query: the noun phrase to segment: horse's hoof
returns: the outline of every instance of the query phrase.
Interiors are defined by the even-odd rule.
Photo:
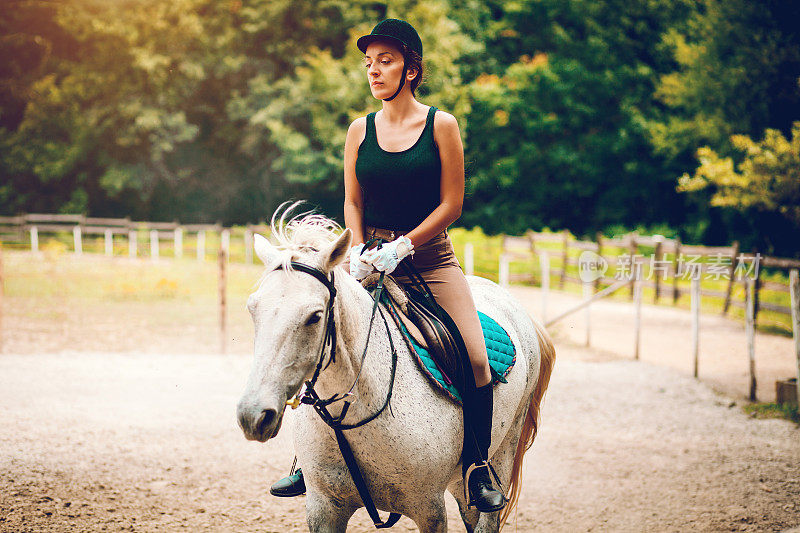
[[[301,469],[298,468],[295,473],[287,477],[281,479],[274,483],[270,488],[270,494],[277,497],[292,497],[304,494],[306,491],[304,480]]]

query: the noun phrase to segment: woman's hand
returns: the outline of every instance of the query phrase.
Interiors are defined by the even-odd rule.
[[[365,243],[361,243],[351,247],[349,254],[349,273],[358,280],[364,279],[366,277],[372,272],[373,267],[365,261],[365,254],[361,256],[361,251]]]
[[[404,235],[391,242],[383,245],[381,248],[376,248],[363,253],[362,258],[373,266],[379,271],[391,274],[397,267],[400,262],[406,257],[414,253],[413,244],[409,238]]]

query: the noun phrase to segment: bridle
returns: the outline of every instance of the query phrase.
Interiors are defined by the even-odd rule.
[[[312,405],[330,428],[347,430],[360,427],[373,420],[383,412],[387,407],[391,410],[390,402],[392,394],[397,363],[397,352],[392,339],[387,320],[378,304],[381,298],[385,273],[381,273],[377,286],[373,295],[373,303],[370,321],[360,367],[352,385],[346,393],[334,395],[326,399],[320,398],[314,388],[321,372],[325,370],[336,358],[336,330],[333,309],[336,294],[334,272],[330,272],[330,278],[321,270],[303,263],[291,261],[291,268],[311,275],[321,282],[329,291],[329,298],[324,315],[324,332],[318,352],[317,364],[311,379],[306,381],[304,390],[300,395],[286,402],[289,407],[296,408],[301,404]],[[392,352],[392,366],[390,384],[386,399],[381,408],[361,421],[344,425],[343,420],[352,401],[344,401],[341,413],[334,417],[327,410],[327,406],[352,396],[362,372],[376,312],[379,312],[384,323]],[[327,345],[330,345],[329,356],[325,364]]]
[[[318,360],[312,379],[306,382],[311,384],[312,389],[318,378],[321,371],[328,367],[331,363],[335,361],[336,349],[336,338],[335,321],[333,313],[333,306],[337,292],[335,288],[334,273],[331,271],[330,278],[321,270],[303,263],[292,261],[291,264],[292,269],[310,274],[322,283],[329,290],[329,298],[325,309],[324,318],[324,334],[320,346]],[[323,362],[325,358],[325,348],[329,343],[331,347],[328,362],[323,369]],[[295,409],[300,403],[300,397],[297,397],[287,402],[288,405]],[[276,269],[283,269],[283,264]]]
[[[373,298],[372,311],[360,367],[353,384],[345,394],[336,394],[326,399],[320,398],[314,388],[321,372],[325,370],[335,360],[336,350],[336,330],[333,309],[336,293],[334,275],[332,270],[329,278],[322,270],[293,260],[290,264],[293,269],[313,276],[329,290],[329,297],[324,316],[324,334],[320,345],[318,359],[312,378],[306,381],[303,393],[285,403],[295,409],[301,404],[311,405],[327,425],[333,429],[341,452],[361,498],[376,528],[381,529],[392,527],[403,515],[393,512],[385,522],[381,520],[348,442],[345,437],[343,431],[360,427],[375,419],[388,407],[391,414],[390,404],[396,373],[398,356],[386,318],[378,305],[383,291],[385,272],[381,273]],[[346,424],[343,421],[352,402],[344,399],[352,396],[363,369],[373,323],[377,310],[384,322],[392,353],[392,363],[390,383],[385,402],[380,409],[358,422]],[[329,405],[344,400],[339,416],[332,416],[328,410]],[[324,365],[326,348],[330,344],[328,362]],[[374,241],[369,241],[362,250],[366,249]],[[383,241],[378,240],[379,248]]]

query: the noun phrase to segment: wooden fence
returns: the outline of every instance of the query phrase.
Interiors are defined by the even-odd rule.
[[[120,242],[126,243],[124,255],[131,257],[146,256],[157,259],[163,255],[162,245],[165,241],[172,243],[171,256],[177,258],[183,257],[186,250],[186,237],[193,236],[195,243],[193,254],[199,260],[206,260],[208,256],[208,235],[213,233],[219,236],[219,247],[229,255],[232,229],[224,227],[220,224],[181,224],[177,222],[155,222],[133,221],[128,218],[93,218],[79,215],[43,214],[27,214],[14,217],[0,217],[0,242],[4,242],[10,248],[25,248],[37,254],[40,250],[40,236],[62,237],[71,234],[72,250],[76,255],[82,254],[87,237],[95,240],[102,236],[104,254],[108,256],[120,255],[119,246]],[[253,232],[269,232],[266,225],[249,225],[240,233],[243,240],[245,262],[253,263]]]
[[[800,378],[800,284],[797,271],[800,266],[800,260],[740,253],[738,241],[729,246],[714,247],[682,244],[680,240],[634,234],[612,239],[597,235],[594,241],[577,240],[569,232],[539,233],[530,231],[523,236],[503,236],[499,265],[499,281],[502,286],[520,280],[542,285],[542,319],[546,318],[547,295],[551,277],[557,278],[558,289],[563,289],[568,282],[582,284],[584,303],[549,322],[557,320],[580,309],[585,309],[587,346],[589,342],[590,303],[629,285],[631,298],[636,306],[636,338],[635,355],[638,359],[640,305],[642,287],[652,288],[654,304],[669,295],[674,305],[683,291],[690,292],[694,325],[693,337],[696,376],[700,296],[708,296],[723,299],[723,316],[733,306],[745,309],[752,376],[754,362],[752,346],[754,329],[759,309],[790,315],[794,334],[798,374]],[[61,237],[71,234],[73,254],[83,254],[84,236],[102,237],[104,254],[108,256],[123,255],[134,257],[145,255],[139,241],[141,235],[148,240],[151,259],[162,257],[161,242],[172,241],[172,258],[183,257],[185,249],[184,236],[193,235],[195,240],[195,255],[198,260],[207,260],[207,233],[218,234],[219,288],[221,351],[225,352],[227,263],[230,257],[232,228],[226,228],[219,224],[181,224],[177,222],[143,222],[112,218],[93,218],[80,215],[29,214],[13,217],[0,217],[0,246],[5,243],[10,248],[24,248],[38,254],[40,234]],[[266,225],[249,225],[236,233],[243,239],[244,262],[253,263],[253,236],[256,232],[269,233]],[[791,306],[785,306],[763,301],[759,296],[762,291],[774,291],[790,294]],[[790,284],[763,279],[763,267],[790,272]],[[539,261],[539,268],[522,273],[511,273],[510,262],[533,260]],[[588,283],[571,272],[591,263],[599,268]],[[702,287],[698,278],[704,274],[724,283],[725,291]],[[471,243],[467,243],[464,260],[466,273],[472,273],[474,266],[474,250]],[[741,281],[745,290],[741,302],[732,296],[735,281]],[[679,286],[679,280],[687,274],[691,276],[691,292]],[[2,251],[0,247],[0,322],[2,318]],[[591,253],[588,264],[570,252]],[[114,246],[125,241],[127,254],[119,254]],[[755,377],[751,378],[751,399],[755,399]],[[612,267],[618,272],[613,278],[604,274]],[[649,268],[645,279],[644,267]],[[800,396],[800,379],[797,388]]]
[[[740,253],[738,241],[727,247],[714,247],[695,245],[682,245],[679,240],[666,239],[660,236],[641,236],[632,234],[616,239],[607,239],[597,234],[595,242],[575,240],[568,232],[544,233],[529,232],[523,236],[503,236],[498,271],[500,284],[506,286],[512,281],[527,281],[542,286],[542,319],[549,325],[583,308],[585,315],[586,346],[590,340],[590,304],[628,285],[635,307],[635,335],[634,358],[638,360],[640,337],[641,287],[652,287],[654,304],[669,293],[673,304],[677,303],[683,289],[678,284],[680,278],[689,275],[692,322],[692,344],[694,376],[698,378],[700,306],[701,296],[723,299],[722,314],[727,314],[731,306],[744,308],[750,382],[749,399],[756,402],[755,352],[754,347],[756,321],[759,308],[790,316],[794,341],[794,354],[797,365],[796,398],[800,398],[800,284],[798,272],[800,260]],[[567,282],[580,283],[583,290],[583,302],[547,321],[547,296],[550,286],[550,276],[554,273],[558,278],[558,288],[562,290]],[[538,257],[541,282],[537,283],[535,270],[511,275],[510,261],[529,261]],[[788,293],[790,305],[786,306],[764,301],[760,296],[761,290]],[[763,279],[764,267],[776,270],[789,271],[789,284]],[[703,275],[724,283],[724,291],[700,287]],[[586,264],[598,266],[595,270],[587,269],[588,276],[577,277],[569,273],[574,266],[580,271]],[[623,276],[608,277],[604,274],[610,266],[623,267]],[[741,281],[744,289],[741,301],[733,298],[734,284]],[[584,261],[570,251],[593,252]],[[561,264],[555,268],[550,267],[551,256]]]
[[[558,289],[563,289],[568,282],[582,284],[581,278],[570,273],[581,266],[575,252],[594,252],[609,269],[617,271],[618,276],[597,275],[593,282],[595,291],[633,274],[632,268],[641,268],[646,271],[640,272],[642,286],[653,289],[653,302],[657,303],[669,297],[674,305],[683,293],[689,293],[689,288],[680,286],[679,281],[703,276],[724,285],[724,290],[700,286],[700,295],[722,299],[722,314],[726,315],[731,307],[746,308],[746,279],[752,279],[754,283],[754,319],[757,320],[759,310],[767,310],[791,317],[791,307],[764,301],[761,297],[764,291],[773,291],[789,295],[789,284],[764,279],[764,268],[786,271],[800,268],[800,260],[766,256],[756,253],[741,253],[738,241],[726,246],[685,245],[677,239],[669,239],[659,236],[643,236],[632,234],[612,239],[597,235],[595,241],[576,240],[567,231],[558,233],[541,233],[529,232],[522,236],[503,236],[499,269],[501,283],[524,281],[539,284],[535,272],[509,274],[509,263],[513,261],[528,261],[537,257],[541,264],[544,255],[559,265],[549,268],[549,275],[556,277]],[[743,296],[740,300],[733,297],[734,284],[741,283]],[[634,299],[634,287],[631,283],[629,297]],[[636,263],[632,258],[647,259]]]

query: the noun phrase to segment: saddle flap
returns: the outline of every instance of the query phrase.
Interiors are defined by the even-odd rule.
[[[426,340],[421,333],[416,325],[409,319],[408,312],[408,299],[404,290],[391,276],[384,277],[384,291],[390,298],[394,304],[400,311],[399,318],[409,334],[420,347],[427,349],[428,345]],[[369,290],[374,289],[379,278],[379,273],[372,273],[361,281],[363,287]]]
[[[459,388],[462,382],[461,367],[459,356],[459,349],[452,334],[436,314],[425,305],[425,299],[412,290],[406,290],[408,315],[409,319],[417,326],[425,340],[428,348],[438,369],[442,374],[446,382],[450,382]]]
[[[424,296],[413,289],[402,286],[390,276],[385,276],[384,281],[384,289],[399,311],[400,319],[410,334],[418,344],[429,352],[434,362],[448,384],[453,384],[459,387],[462,381],[461,368],[457,344],[450,331],[427,305]],[[378,277],[375,273],[362,280],[362,285],[368,288],[376,285]]]

